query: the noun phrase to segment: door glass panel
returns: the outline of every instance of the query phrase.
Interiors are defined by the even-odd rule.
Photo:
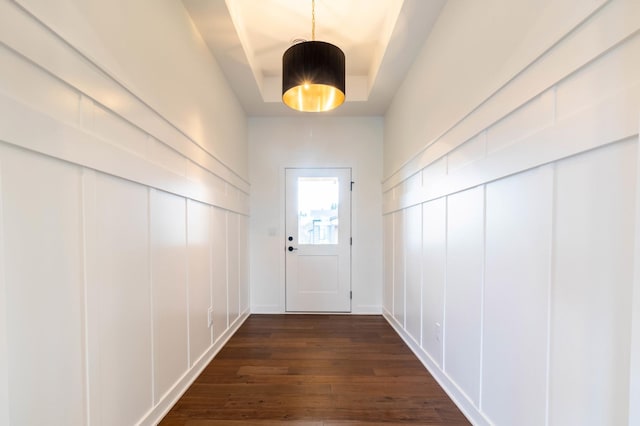
[[[339,179],[335,177],[298,177],[298,244],[338,244],[338,215],[339,193]]]

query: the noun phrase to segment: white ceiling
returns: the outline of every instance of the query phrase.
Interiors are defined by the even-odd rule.
[[[328,114],[334,115],[383,115],[423,43],[426,39],[446,0],[316,0],[315,11],[316,22],[315,39],[335,44],[344,51],[346,58],[346,103]],[[253,116],[265,115],[270,116],[304,114],[291,110],[281,103],[281,55],[297,39],[311,40],[311,0],[182,0],[197,29],[220,65],[226,77],[248,115]]]

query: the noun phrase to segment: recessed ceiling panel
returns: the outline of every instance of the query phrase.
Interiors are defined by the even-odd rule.
[[[336,110],[338,115],[344,110],[348,114],[383,114],[391,99],[390,93],[395,91],[429,32],[445,0],[315,0],[315,39],[335,44],[344,51],[346,58],[347,91],[345,104]],[[212,52],[249,115],[287,115],[292,113],[281,102],[282,54],[296,40],[312,40],[312,0],[182,0],[204,41]],[[393,67],[385,63],[390,57],[395,62]],[[391,87],[378,87],[381,81],[385,85]],[[375,96],[378,91],[385,96]]]

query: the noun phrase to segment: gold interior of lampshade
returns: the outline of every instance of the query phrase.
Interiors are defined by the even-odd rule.
[[[282,96],[283,102],[289,107],[299,111],[308,112],[323,112],[332,110],[341,105],[345,99],[345,94],[337,88],[326,84],[308,84],[308,83],[292,87],[285,92]]]

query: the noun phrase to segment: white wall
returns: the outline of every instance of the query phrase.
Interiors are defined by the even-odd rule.
[[[352,313],[380,313],[381,308],[382,274],[382,231],[380,182],[382,178],[382,118],[334,117],[306,117],[292,118],[249,118],[249,160],[252,186],[251,199],[250,240],[251,312],[284,312],[284,241],[284,168],[289,167],[352,167],[352,178],[355,183],[352,195],[352,288],[353,294]]]
[[[198,37],[180,3],[171,0],[135,2],[0,0],[0,305],[0,425],[104,425],[155,424],[244,320],[249,304],[247,245],[249,197],[246,118],[217,66]]]
[[[640,109],[640,3],[634,0],[588,1],[567,0],[551,2],[449,1],[385,117],[383,203],[385,246],[384,314],[475,424],[517,425],[638,424],[638,327],[638,267],[637,230],[638,223],[638,137]]]

